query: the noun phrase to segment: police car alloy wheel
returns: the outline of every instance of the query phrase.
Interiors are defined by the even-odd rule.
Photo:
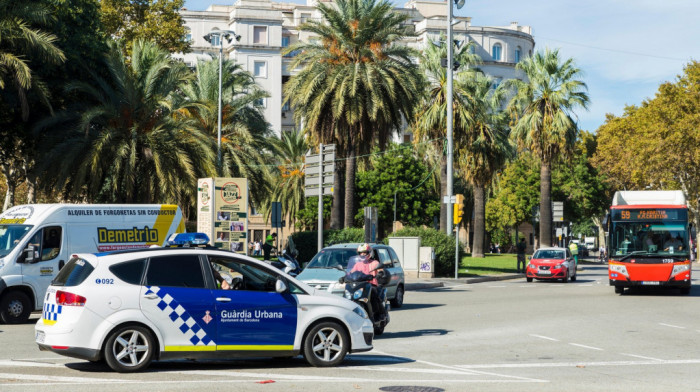
[[[138,326],[133,325],[121,327],[112,332],[105,345],[104,352],[104,356],[107,363],[113,370],[120,372],[133,372],[138,371],[148,366],[153,359],[155,342],[150,331],[148,329]]]
[[[334,366],[343,361],[348,351],[349,338],[344,330],[338,323],[332,322],[323,322],[313,327],[308,333],[304,343],[304,356],[311,365],[318,367],[327,367]]]

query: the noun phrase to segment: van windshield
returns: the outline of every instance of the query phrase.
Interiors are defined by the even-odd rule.
[[[23,225],[11,224],[9,225],[0,225],[0,257],[3,257],[9,254],[17,245],[25,235],[29,232],[32,227],[31,225]]]

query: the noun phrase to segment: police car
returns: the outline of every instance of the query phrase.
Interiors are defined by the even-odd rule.
[[[143,370],[154,360],[253,357],[293,357],[301,353],[312,366],[336,366],[350,353],[372,350],[373,328],[364,310],[349,300],[319,292],[263,262],[236,253],[210,248],[180,247],[74,255],[53,281],[44,298],[43,313],[35,328],[36,341],[40,349],[92,361],[104,361],[116,372],[131,372]]]

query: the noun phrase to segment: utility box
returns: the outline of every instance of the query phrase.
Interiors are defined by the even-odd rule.
[[[417,277],[419,269],[419,253],[421,241],[419,237],[389,237],[389,245],[395,250],[404,270],[405,276],[410,277]]]
[[[435,258],[434,247],[420,247],[419,254],[419,263],[418,277],[429,278],[434,278],[435,270],[434,260]]]

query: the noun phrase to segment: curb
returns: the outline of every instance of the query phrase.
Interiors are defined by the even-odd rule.
[[[405,285],[405,290],[408,291],[413,291],[429,289],[433,288],[444,287],[444,282],[422,282],[410,283],[406,282]]]

